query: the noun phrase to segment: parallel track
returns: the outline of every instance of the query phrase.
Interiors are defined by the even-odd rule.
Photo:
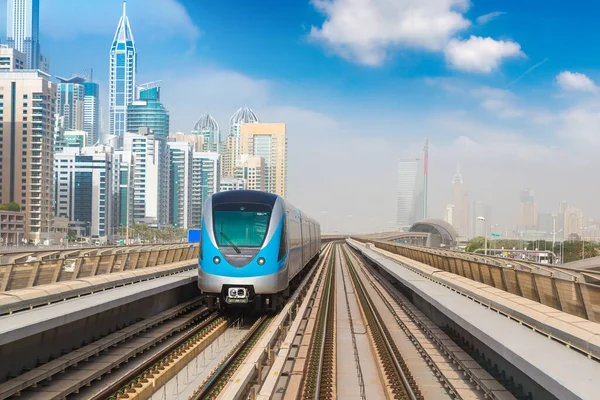
[[[335,258],[332,251],[332,253],[326,273],[323,297],[318,314],[318,319],[315,329],[310,348],[307,370],[304,376],[302,394],[302,399],[323,399],[334,398],[335,394],[335,282],[335,271],[334,266]]]
[[[343,252],[350,276],[356,291],[360,304],[369,327],[369,331],[371,336],[389,388],[393,397],[397,399],[420,400],[424,398],[402,356],[385,324],[357,273],[355,265],[344,249]]]
[[[207,334],[219,323],[226,320],[216,312],[209,316],[200,323],[190,329],[183,335],[167,347],[149,359],[117,381],[93,397],[92,400],[101,400],[123,398],[129,398],[121,395],[126,395],[132,388],[141,387],[141,383],[145,383],[159,373],[161,369],[173,362],[177,353],[201,340],[205,339]]]

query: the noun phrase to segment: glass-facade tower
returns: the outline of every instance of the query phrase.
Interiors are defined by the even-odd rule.
[[[141,128],[147,128],[153,131],[154,135],[158,138],[166,139],[169,134],[169,111],[164,107],[160,101],[160,87],[152,87],[139,90],[139,99],[131,103],[127,108],[127,132],[137,132]]]
[[[137,56],[134,38],[130,26],[126,13],[126,5],[124,1],[123,6],[123,14],[120,19],[112,44],[110,54],[109,118],[109,134],[122,137],[127,127],[127,106],[133,102],[135,98],[135,89],[137,65]]]

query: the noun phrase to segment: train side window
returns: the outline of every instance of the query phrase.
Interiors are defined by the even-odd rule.
[[[280,244],[278,257],[278,261],[280,261],[285,255],[287,251],[287,242],[286,227],[286,223],[285,218],[284,218],[282,226],[282,231],[280,240]]]

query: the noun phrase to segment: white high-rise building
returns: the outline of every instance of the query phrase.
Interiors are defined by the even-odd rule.
[[[140,128],[139,133],[132,133],[126,132],[123,141],[123,150],[131,152],[134,160],[133,181],[133,205],[129,212],[129,218],[135,223],[143,223],[156,226],[168,224],[169,208],[169,154],[165,138],[155,136],[153,132],[145,128]]]
[[[40,51],[39,36],[39,0],[7,0],[7,42],[10,47],[16,49],[25,55],[26,61],[25,69],[39,69],[48,73],[48,59],[43,56]]]
[[[227,177],[222,177],[220,183],[220,190],[221,192],[225,191],[244,190],[246,189],[246,182],[243,178]]]
[[[176,228],[182,228],[187,229],[191,222],[192,180],[192,161],[193,147],[191,143],[183,142],[168,142],[169,153],[170,157],[170,191],[169,222]]]
[[[398,163],[398,183],[397,206],[397,224],[400,229],[406,230],[423,217],[423,174],[424,176],[423,161],[419,158],[411,158],[409,159],[401,159]]]
[[[103,242],[112,238],[113,231],[112,192],[112,163],[113,157],[112,148],[103,146],[78,148],[74,147],[64,149],[55,155],[55,178],[56,182],[55,205],[55,216],[69,218],[70,223],[78,227],[78,231],[84,236],[99,239]]]
[[[191,209],[191,224],[197,228],[201,228],[201,221],[203,205],[208,197],[219,191],[221,178],[220,174],[221,162],[221,158],[219,154],[215,152],[193,152],[193,159]]]
[[[137,63],[137,54],[133,35],[126,12],[126,4],[124,1],[123,6],[123,14],[120,19],[112,44],[110,53],[109,118],[109,134],[121,137],[124,135],[127,125],[127,106],[132,103],[135,99]]]

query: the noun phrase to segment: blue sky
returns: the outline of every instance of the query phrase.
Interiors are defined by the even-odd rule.
[[[600,102],[595,81],[600,81],[596,15],[600,12],[600,3],[589,1],[560,2],[554,1],[426,0],[223,0],[128,0],[128,12],[137,45],[139,83],[163,79],[163,100],[172,113],[172,130],[188,130],[204,111],[215,115],[225,133],[229,115],[246,102],[264,121],[287,122],[289,139],[289,197],[312,214],[328,214],[328,230],[384,229],[395,220],[395,172],[397,157],[418,156],[426,136],[431,139],[430,215],[439,217],[450,200],[450,183],[456,163],[460,161],[470,198],[491,204],[500,222],[510,229],[518,216],[518,191],[529,186],[535,191],[540,211],[553,211],[561,199],[583,208],[586,217],[600,216],[594,197],[600,196],[598,185],[588,185],[600,166],[596,156],[600,142]],[[121,11],[121,0],[84,1],[42,0],[41,31],[42,52],[51,57],[51,73],[62,76],[92,66],[105,94],[103,105],[107,110],[108,51]],[[332,176],[337,184],[327,183],[323,175]]]

